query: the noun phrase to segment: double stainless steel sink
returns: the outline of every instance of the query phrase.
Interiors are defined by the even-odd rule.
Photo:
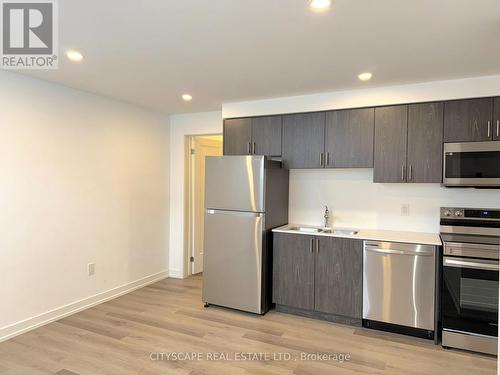
[[[297,231],[299,232],[315,234],[316,233],[321,233],[339,235],[345,235],[349,236],[358,234],[359,231],[351,229],[335,229],[320,227],[308,227],[304,226],[304,227],[297,226],[295,227],[290,227],[289,230],[293,231]]]

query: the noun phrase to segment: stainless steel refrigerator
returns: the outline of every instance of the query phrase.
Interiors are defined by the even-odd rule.
[[[264,315],[269,308],[271,301],[272,267],[272,254],[271,229],[287,223],[288,217],[288,191],[289,175],[288,170],[282,169],[281,162],[269,159],[263,156],[221,156],[223,157],[206,157],[205,182],[204,265],[203,274],[203,300],[207,305],[212,304]]]

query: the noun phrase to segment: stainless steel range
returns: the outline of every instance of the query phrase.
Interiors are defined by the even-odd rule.
[[[444,246],[443,252],[442,293],[441,301],[442,311],[442,346],[447,347],[452,347],[497,355],[499,286],[500,222],[500,210],[490,209],[454,208],[447,207],[441,209],[440,231]]]

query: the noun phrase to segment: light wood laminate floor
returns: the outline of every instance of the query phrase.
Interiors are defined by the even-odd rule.
[[[283,314],[272,311],[262,317],[216,307],[204,308],[201,299],[201,276],[196,276],[184,280],[167,279],[19,336],[0,344],[0,374],[57,374],[61,375],[108,374],[192,374],[389,374],[421,375],[448,374],[496,374],[496,358],[456,350],[444,350],[428,341],[369,330],[355,328]],[[350,361],[321,360],[301,360],[301,353],[319,353],[350,353]],[[196,352],[202,359],[186,360],[182,358],[157,360],[161,355],[156,352],[171,353]],[[285,353],[290,359],[272,358],[273,353]],[[234,360],[236,355],[255,356],[250,360]],[[228,356],[230,360],[216,360],[217,353]],[[213,353],[211,360],[206,360]]]

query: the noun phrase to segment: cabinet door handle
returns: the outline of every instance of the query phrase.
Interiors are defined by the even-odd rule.
[[[256,150],[256,142],[253,142],[253,147],[252,154],[254,154],[255,156]]]
[[[328,151],[326,154],[326,166],[330,165],[330,154]]]
[[[408,180],[411,181],[412,181],[413,177],[413,169],[411,163],[409,166],[409,175]]]
[[[402,164],[401,171],[401,177],[402,181],[405,181],[405,166],[406,165]]]
[[[500,120],[497,120],[496,123],[496,129],[497,137],[500,137]]]
[[[313,237],[310,241],[310,252],[313,253],[314,251],[314,241]]]
[[[320,165],[323,166],[324,164],[324,153],[320,153]]]
[[[316,252],[319,253],[319,239],[316,239]]]
[[[488,137],[492,136],[491,135],[491,121],[489,121],[487,122],[488,126]]]
[[[249,140],[248,145],[248,150],[247,148],[248,154],[251,154],[251,143]]]

